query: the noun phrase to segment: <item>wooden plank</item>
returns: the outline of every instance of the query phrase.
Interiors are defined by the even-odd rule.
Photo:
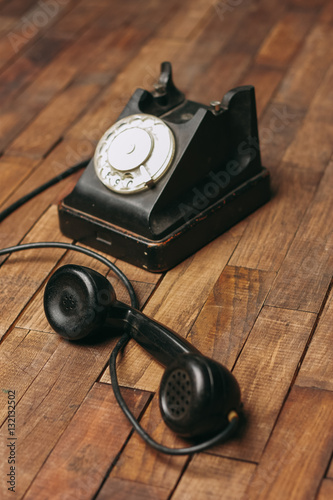
[[[287,253],[306,210],[314,195],[320,179],[320,174],[299,170],[291,164],[281,164],[278,170],[272,172],[272,198],[270,202],[248,217],[248,224],[230,260],[230,265],[256,268],[269,271],[278,271]]]
[[[332,289],[331,291],[310,344],[296,381],[297,385],[301,386],[314,387],[333,391],[333,357],[332,334],[333,295]]]
[[[102,15],[104,14],[106,5],[105,2],[97,1],[94,2],[94,7],[92,10],[90,0],[80,0],[79,3],[76,3],[71,10],[54,25],[49,28],[48,32],[57,38],[70,39],[76,39],[81,37],[82,31],[86,30],[89,26],[97,23]],[[121,15],[117,8],[117,17]],[[127,2],[128,8],[129,6],[129,2]]]
[[[279,413],[281,407],[291,385],[299,362],[311,332],[315,319],[315,315],[308,313],[283,309],[264,307],[259,316],[245,345],[238,359],[233,372],[240,386],[242,394],[242,401],[244,405],[245,425],[233,440],[216,448],[214,453],[244,460],[259,461]]]
[[[82,68],[89,67],[93,74],[95,61],[101,54],[110,53],[116,39],[118,44],[126,37],[125,33],[114,32],[115,28],[122,24],[123,18],[118,15],[112,23],[114,29],[110,29],[110,25],[103,26],[96,24],[82,34],[68,49],[63,51],[45,70],[40,72],[38,76],[10,106],[6,106],[1,112],[1,124],[0,128],[1,136],[0,148],[4,148],[17,134],[57,93],[65,88]],[[129,51],[128,55],[124,54],[122,58],[117,57],[114,62],[109,58],[108,74],[113,75],[112,71],[118,69],[120,65],[124,65],[133,52]],[[126,16],[131,13],[132,19],[135,15],[135,2],[128,9]],[[141,33],[141,44],[147,36],[147,30]],[[96,11],[96,16],[101,15],[100,6]],[[139,44],[138,38],[132,42]]]
[[[73,7],[74,0],[70,1],[59,2],[51,8],[48,9],[46,5],[34,4],[24,15],[10,30],[5,37],[0,38],[0,67],[3,67],[7,63],[19,52],[29,44],[39,37],[41,33],[45,32],[49,26],[53,24],[69,10]]]
[[[3,336],[16,318],[21,310],[29,301],[64,251],[59,249],[52,249],[51,252],[45,252],[33,250],[26,251],[22,254],[14,254],[9,257],[5,266],[0,267],[0,280],[3,285],[1,290],[0,311],[1,322],[0,327],[0,335]],[[42,218],[39,223],[29,234],[23,241],[27,243],[30,241],[69,241],[61,235],[59,230],[57,231],[52,222],[56,215],[56,207],[52,207]]]
[[[327,120],[324,121],[323,117],[314,116],[314,114],[309,112],[303,124],[300,128],[294,140],[289,146],[283,158],[284,161],[294,161],[299,167],[311,169],[317,171],[324,171],[332,155],[333,127],[331,123]]]
[[[5,106],[1,112],[1,140],[0,147],[5,148],[17,135],[43,108],[48,102],[72,80],[81,65],[89,63],[91,54],[95,54],[90,48],[87,42],[87,52],[83,55],[82,50],[79,45],[74,47],[69,51],[63,51],[58,58],[55,59],[54,64],[39,73],[38,77],[27,87],[11,105]],[[92,44],[94,45],[96,54],[97,49],[102,50],[101,44],[96,43],[96,36]]]
[[[276,307],[284,307],[312,312],[319,312],[323,300],[331,280],[333,268],[333,234],[331,225],[326,221],[330,221],[333,207],[332,187],[333,183],[333,163],[331,163],[325,172],[315,196],[308,209],[297,232],[296,236],[284,261],[268,297],[266,303]]]
[[[300,48],[308,31],[314,20],[313,12],[296,10],[289,10],[284,15],[280,21],[276,23],[265,39],[256,56],[256,62],[260,64],[265,64],[280,68],[287,66]],[[273,15],[276,15],[275,10]]]
[[[241,51],[250,54],[254,58],[264,40],[279,21],[285,10],[285,1],[270,0],[270,2],[258,2],[254,3],[250,2],[225,2],[224,6],[234,8],[229,10],[229,16],[225,13],[226,23],[236,14],[237,10],[246,12],[238,31],[235,35],[229,42],[228,47],[235,51]]]
[[[81,343],[71,343],[62,339],[55,351],[21,399],[17,407],[17,418],[16,435],[19,446],[19,461],[20,479],[16,485],[16,498],[21,498],[27,490],[36,475],[78,409],[109,357],[110,347],[108,341],[100,342],[97,346]],[[1,478],[5,477],[4,471],[8,464],[2,459],[1,464]],[[7,430],[5,425],[0,432],[1,439],[7,438]],[[98,413],[99,408],[95,407]]]
[[[194,85],[192,91],[197,95],[200,102],[204,101],[204,97],[208,101],[207,104],[215,99],[216,100],[221,100],[224,94],[232,88],[237,86],[239,82],[248,68],[251,60],[251,55],[245,53],[240,51],[235,51],[231,49],[224,49],[222,53],[208,66],[205,72],[201,75],[199,80]]]
[[[153,273],[141,268],[136,267],[129,263],[117,259],[116,264],[129,278],[131,280],[139,282],[148,283],[154,285],[156,285],[160,280],[163,274],[159,273]]]
[[[131,431],[131,427],[118,405],[113,394],[112,388],[108,385],[96,383],[89,392],[82,404],[54,448],[34,480],[25,497],[27,499],[44,499],[49,496],[53,499],[63,500],[78,497],[83,500],[89,500],[93,497],[125,443]],[[138,418],[149,398],[149,394],[123,388],[124,397],[134,415]],[[59,471],[61,471],[61,480],[59,480]]]
[[[4,156],[0,158],[0,173],[1,181],[0,202],[0,206],[3,206],[4,202],[17,190],[20,185],[29,175],[38,164],[37,160],[28,158],[20,158],[13,156]]]
[[[203,308],[193,326],[187,339],[204,354],[218,361],[230,369],[232,368],[257,318],[272,283],[275,277],[275,273],[249,269],[227,266],[214,286]]]
[[[203,453],[194,456],[188,467],[183,475],[172,497],[175,500],[192,500],[190,499],[203,500],[220,498],[223,491],[223,500],[232,500],[236,498],[242,498],[248,484],[255,470],[255,464],[239,461],[232,460]]]
[[[297,108],[303,109],[309,106],[316,91],[323,79],[331,62],[331,49],[333,41],[333,33],[330,25],[322,23],[318,23],[307,37],[304,45],[290,68],[279,89],[275,98],[276,102],[281,102]]]
[[[333,497],[333,480],[329,479],[324,479],[321,484],[318,494],[318,496],[316,496],[316,500],[327,500]]]
[[[238,241],[243,229],[239,224],[224,234],[168,272],[149,301],[143,312],[148,316],[164,324],[169,328],[175,330],[182,336],[186,337],[215,283],[221,273]],[[126,355],[122,359],[118,370],[120,383],[125,386],[140,388],[144,390],[156,391],[163,369],[160,365],[153,361],[151,356],[143,351],[142,347],[131,341],[125,351]],[[109,375],[106,371],[101,381],[109,382]]]
[[[27,11],[35,2],[35,0],[16,0],[15,5],[11,2],[8,2],[4,0],[4,2],[3,0],[4,5],[1,5],[1,13],[4,15],[15,16],[19,17],[24,15]]]
[[[246,15],[250,9],[249,4],[243,4],[241,9],[231,9],[233,14],[228,16],[226,12],[222,12],[223,5],[217,2],[209,14],[204,29],[200,30],[195,35],[183,48],[172,61],[176,83],[181,90],[186,93],[186,97],[208,105],[214,98],[219,99],[229,90],[231,82],[236,82],[246,63],[240,60],[240,55],[244,46],[237,45],[237,49],[233,48],[246,24]],[[222,58],[225,64],[216,65],[215,70],[210,69],[212,65]],[[241,69],[236,64],[240,61]],[[245,56],[243,49],[243,57]]]
[[[327,477],[333,479],[333,458],[330,463],[329,469],[328,469],[327,473]]]
[[[331,122],[331,117],[329,111],[333,104],[332,94],[331,90],[333,85],[333,65],[331,65],[324,78],[321,84],[316,92],[308,112],[302,125],[299,129],[295,138],[286,151],[284,155],[284,161],[292,161],[302,168],[305,168],[321,172],[324,171],[333,153],[333,128]]]
[[[214,5],[216,13],[210,21],[202,35],[197,41],[191,59],[197,62],[198,54],[205,53],[206,64],[204,64],[197,78],[193,80],[191,85],[187,84],[190,97],[193,95],[200,102],[208,103],[214,99],[219,100],[230,89],[241,84],[247,74],[253,68],[253,56],[262,40],[270,29],[270,27],[279,15],[277,8],[274,13],[276,17],[272,16],[270,11],[264,9],[262,4],[252,5],[245,3],[235,5],[219,2]],[[221,41],[219,51],[212,54],[209,46],[207,51],[207,41],[211,38]],[[248,79],[246,83],[253,83]],[[187,63],[184,60],[183,65]]]
[[[112,500],[122,500],[126,497],[126,500],[166,500],[169,496],[168,490],[163,487],[163,483],[159,486],[148,484],[143,484],[136,481],[114,478],[109,478],[108,482],[99,493],[96,498],[96,500],[108,500],[112,497]]]
[[[85,66],[80,72],[80,79],[87,81],[93,81],[98,78],[103,79],[108,84],[115,78],[119,72],[136,54],[139,49],[151,35],[152,28],[148,25],[140,27],[130,25],[125,31],[123,26],[113,28],[111,32],[113,36],[105,50],[97,53],[92,64]]]
[[[204,18],[208,16],[211,11],[214,4],[214,0],[193,0],[185,2],[187,1],[181,3],[179,8],[172,17],[169,22],[164,25],[160,31],[160,36],[170,39],[185,40],[196,36],[200,30]]]
[[[78,83],[70,86],[39,113],[39,114],[22,133],[17,136],[17,137],[7,150],[11,154],[25,154],[39,158],[45,156],[50,149],[56,144],[71,124],[73,124],[80,115],[101,90],[102,86],[98,84],[82,84]]]
[[[65,41],[46,35],[38,41],[1,73],[0,102],[2,106],[6,106],[22,92],[27,85],[34,81],[39,72],[46,66],[51,63],[66,45]]]
[[[175,486],[185,464],[188,459],[188,456],[174,456],[158,453],[149,446],[135,433],[134,433],[129,440],[101,490],[99,498],[113,498],[114,491],[120,486],[117,480],[114,484],[115,479],[130,482],[134,487],[138,483],[146,486],[149,494],[155,490],[160,496],[156,497],[166,499]],[[144,414],[140,422],[153,438],[166,446],[174,447],[178,447],[186,445],[184,441],[180,439],[166,427],[160,415],[158,401],[155,396]]]
[[[60,341],[59,337],[55,335],[46,335],[40,332],[18,328],[14,328],[11,332],[3,341],[0,346],[0,373],[1,381],[0,404],[0,425],[3,425],[3,423],[8,416],[7,402],[8,398],[7,394],[9,390],[15,390],[16,402],[17,404],[28,388],[50,358],[57,347]]]
[[[279,103],[274,98],[269,104],[263,115],[259,124],[259,134],[262,163],[272,172],[276,171],[280,165],[285,151],[292,142],[306,115],[307,109],[294,106],[291,104]]]
[[[52,202],[56,203],[66,195],[73,188],[82,172],[76,174],[49,189],[36,197],[18,209],[9,217],[1,223],[0,242],[0,247],[2,248],[19,243],[35,222],[48,207]],[[93,153],[94,149],[92,145],[86,140],[78,141],[62,141],[41,164],[33,172],[20,186],[15,192],[15,195],[8,198],[3,208],[9,205],[15,201],[76,163],[90,157]],[[54,233],[50,232],[49,240],[53,240],[58,237],[58,218],[55,211],[52,220],[54,224]]]
[[[306,388],[294,387],[289,395],[260,463],[246,493],[248,499],[283,500],[287,498],[291,500],[303,498],[313,499],[325,471],[333,447],[333,396],[332,392]]]
[[[82,38],[83,31],[101,15],[105,8],[95,1],[94,10],[89,6],[87,1],[81,2],[75,5],[71,11],[67,12],[66,16],[61,19],[38,40],[30,47],[2,73],[2,85],[0,91],[0,96],[8,105],[8,96],[12,97],[16,95],[29,83],[35,80],[37,73],[43,66],[50,65],[60,49],[70,44],[69,38],[81,38],[81,44],[86,39],[85,34]],[[64,71],[70,69],[63,66]],[[60,54],[60,60],[64,56]],[[69,49],[69,52],[74,49]]]
[[[290,4],[298,8],[307,9],[314,9],[318,10],[324,4],[326,0],[291,0]]]
[[[326,2],[326,5],[324,5],[319,17],[320,22],[324,24],[332,25],[333,23],[333,6],[332,2]]]

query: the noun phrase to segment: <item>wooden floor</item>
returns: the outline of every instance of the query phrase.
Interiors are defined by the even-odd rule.
[[[58,264],[80,263],[106,273],[105,267],[89,258],[59,250],[40,250],[1,258],[0,279],[1,438],[0,499],[48,500],[187,499],[282,499],[333,499],[332,437],[333,433],[332,269],[333,225],[333,3],[329,0],[182,0],[41,0],[0,0],[0,141],[1,209],[82,158],[90,157],[101,134],[114,122],[136,87],[150,89],[157,78],[162,60],[172,61],[176,85],[191,99],[209,104],[237,85],[254,84],[256,91],[262,159],[272,176],[273,200],[165,275],[155,275],[118,261],[136,289],[144,312],[190,339],[203,352],[231,368],[241,387],[247,425],[232,441],[191,457],[163,457],[146,446],[131,428],[115,402],[106,365],[116,339],[89,346],[70,344],[53,333],[44,316],[42,304],[44,282]],[[172,447],[185,444],[163,425],[155,395],[163,369],[133,342],[120,366],[120,381],[130,407],[156,439]],[[78,180],[79,173],[38,196],[0,224],[0,247],[31,241],[66,240],[58,228],[57,204]],[[15,493],[10,490],[8,403],[14,392],[16,400],[15,431]],[[111,275],[119,299],[128,300],[123,286]]]

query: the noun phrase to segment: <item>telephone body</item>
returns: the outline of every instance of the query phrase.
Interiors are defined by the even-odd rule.
[[[173,84],[171,63],[166,62],[161,64],[161,74],[153,92],[141,89],[136,90],[114,125],[107,130],[97,145],[95,154],[73,190],[59,205],[60,228],[65,235],[89,246],[153,272],[166,271],[174,266],[235,224],[270,199],[269,172],[261,164],[254,87],[244,86],[230,90],[221,101],[205,105],[187,99]]]

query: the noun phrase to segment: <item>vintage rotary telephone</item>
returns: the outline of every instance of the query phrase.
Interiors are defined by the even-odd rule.
[[[60,230],[68,237],[150,271],[157,272],[168,270],[253,211],[269,199],[269,173],[261,166],[254,88],[250,86],[239,87],[229,91],[220,102],[215,101],[208,106],[187,100],[172,82],[171,63],[165,62],[161,67],[160,77],[153,93],[138,88],[125,107],[117,122],[108,129],[98,143],[94,156],[72,192],[59,205]]]
[[[185,99],[172,82],[170,63],[163,63],[161,74],[155,93],[139,90],[135,92],[116,123],[104,135],[97,146],[95,155],[74,189],[59,206],[60,226],[66,235],[151,271],[159,271],[169,269],[269,199],[269,174],[261,165],[259,148],[254,90],[251,86],[239,87],[228,92],[221,102],[206,106]],[[37,242],[0,249],[0,255],[35,248],[62,248],[84,253],[102,262],[118,275],[127,288],[131,299],[131,307],[116,300],[115,292],[107,279],[94,270],[74,265],[61,266],[51,277],[46,286],[44,298],[45,313],[52,328],[66,339],[73,341],[87,337],[93,338],[105,327],[122,335],[110,357],[111,380],[116,399],[133,426],[145,441],[160,452],[179,455],[201,451],[225,440],[236,431],[241,413],[240,389],[234,376],[222,365],[204,356],[181,336],[145,316],[139,311],[136,295],[128,279],[112,262],[90,249],[74,244],[55,242]],[[131,413],[122,397],[117,381],[116,356],[132,337],[166,368],[161,383],[159,397],[161,413],[166,424],[181,436],[194,440],[195,444],[186,448],[171,449],[155,442],[145,431]],[[88,163],[83,162],[47,182],[0,213],[0,222],[17,208],[42,191]]]

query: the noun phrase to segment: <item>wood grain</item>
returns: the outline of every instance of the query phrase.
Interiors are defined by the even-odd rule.
[[[23,153],[38,158],[45,156],[50,149],[58,142],[71,124],[75,122],[86,106],[88,106],[100,91],[102,86],[98,84],[78,84],[70,85],[61,95],[57,97],[47,106],[43,110],[18,137],[9,147],[7,151],[12,154]],[[53,122],[49,132],[45,132],[48,128],[49,122]]]
[[[192,328],[188,338],[202,353],[217,360],[231,370],[242,349],[262,307],[271,285],[275,277],[275,273],[235,267],[226,266],[216,283]]]
[[[333,83],[333,66],[331,65],[316,92],[313,100],[309,108],[304,121],[295,138],[286,151],[283,160],[296,163],[302,169],[309,169],[320,172],[324,171],[332,155],[333,130],[330,121],[330,114],[328,111],[331,107],[333,103],[332,93],[331,91]]]
[[[8,218],[1,223],[0,242],[2,248],[19,243],[24,237],[42,214],[47,210],[51,203],[56,203],[72,190],[81,173],[81,171],[34,198],[23,206],[18,209]],[[40,185],[58,175],[74,164],[90,157],[93,151],[93,146],[87,140],[77,141],[63,141],[50,153],[45,161],[38,164],[38,167],[25,179],[20,184],[13,195],[8,198],[4,207],[8,206]],[[53,233],[50,225],[50,233],[46,236],[51,240],[58,237],[58,222],[57,217],[51,218],[53,226]],[[52,212],[56,214],[56,209]]]
[[[268,204],[262,207],[254,214],[248,218],[248,224],[230,261],[231,265],[260,269],[270,271],[278,271],[287,253],[309,204],[314,196],[320,177],[317,173],[305,172],[296,168],[291,164],[281,164],[278,171],[272,175],[272,198]]]
[[[28,49],[21,57],[17,59],[1,73],[2,83],[0,93],[0,101],[2,106],[6,106],[10,103],[12,104],[15,98],[25,89],[27,85],[31,84],[40,72],[57,57],[66,46],[66,40],[60,39],[46,35],[39,40]]]
[[[315,196],[306,213],[299,228],[288,253],[281,267],[276,280],[265,303],[277,307],[284,307],[312,312],[319,312],[321,304],[325,296],[332,277],[333,265],[333,232],[330,222],[333,205],[331,189],[333,182],[333,162],[327,168]]]
[[[185,456],[173,456],[160,454],[144,443],[142,439],[135,433],[131,437],[105,483],[101,491],[101,498],[113,497],[113,488],[118,486],[113,483],[114,479],[128,481],[134,484],[138,483],[147,487],[148,491],[154,491],[153,488],[157,488],[158,492],[162,487],[164,492],[162,498],[166,499],[171,490],[176,486],[177,481],[188,458]],[[176,437],[165,425],[161,418],[158,402],[158,398],[154,397],[144,414],[141,421],[142,426],[149,432],[155,440],[169,447],[179,447],[187,445],[184,441]]]
[[[126,500],[165,500],[168,498],[169,494],[168,490],[162,484],[158,486],[149,484],[144,484],[137,481],[115,478],[109,478],[107,482],[103,487],[96,498],[99,500],[108,500],[111,498],[114,500],[122,500],[126,497]]]
[[[232,442],[217,447],[215,453],[225,456],[253,461],[259,461],[269,438],[284,400],[292,383],[302,353],[305,347],[315,320],[315,314],[276,308],[264,307],[259,316],[245,345],[238,359],[233,372],[241,388],[246,424]]]
[[[287,400],[263,456],[261,463],[257,468],[249,487],[243,499],[289,499],[314,498],[330,457],[333,444],[332,438],[333,420],[333,398],[331,392],[307,388],[294,387]]]
[[[17,404],[52,355],[61,341],[56,335],[47,336],[40,332],[26,329],[14,328],[1,344],[0,349],[0,357],[1,361],[0,366],[1,381],[0,406],[0,425],[2,425],[8,415],[7,406],[7,395],[9,390],[15,390],[16,396],[16,402]]]
[[[66,11],[70,10],[74,3],[75,2],[70,0],[56,4],[57,8],[47,12],[39,5],[34,5],[28,10],[24,14],[15,25],[13,25],[6,35],[0,39],[0,68],[8,62],[20,51],[28,45],[32,43],[37,37],[51,25],[55,23]]]
[[[281,102],[297,108],[304,109],[310,104],[317,89],[321,83],[329,67],[331,61],[330,48],[332,46],[333,36],[332,30],[330,25],[319,21],[312,29],[306,38],[303,46],[292,66],[289,69],[279,89],[275,98],[277,102]]]
[[[38,164],[38,160],[24,158],[20,158],[9,156],[5,156],[0,159],[1,190],[0,193],[0,206],[4,208],[6,200],[17,190],[20,185],[29,175]]]
[[[328,469],[327,473],[327,477],[333,479],[333,458],[330,463],[329,469]]]
[[[330,479],[324,479],[321,484],[316,500],[326,500],[332,497],[333,495],[333,481]]]
[[[329,296],[310,344],[296,381],[297,385],[301,386],[314,387],[333,391],[333,358],[332,335],[333,294],[332,289]]]
[[[33,383],[22,396],[17,409],[17,428],[16,433],[17,439],[20,444],[20,480],[17,484],[17,498],[21,498],[44,463],[50,451],[55,445],[90,389],[108,359],[110,350],[108,341],[101,342],[97,345],[70,343],[62,339],[52,354],[38,374]],[[0,432],[1,436],[7,436],[7,430],[4,425]],[[1,468],[5,467],[6,463],[2,459]]]
[[[6,146],[17,134],[57,93],[65,88],[82,68],[90,66],[90,73],[94,71],[94,61],[106,51],[110,51],[117,39],[124,37],[124,32],[122,36],[113,30],[124,22],[123,18],[120,14],[115,19],[111,18],[108,25],[102,25],[94,24],[80,35],[69,48],[61,53],[44,71],[40,72],[32,84],[28,86],[10,106],[6,105],[1,113],[2,118],[0,127],[1,135],[0,148]],[[112,66],[113,61],[109,60],[108,72],[119,68],[119,57],[116,67]],[[131,4],[131,9],[126,12],[126,18],[131,12],[134,17],[133,4]],[[96,17],[101,14],[101,5],[96,11]],[[122,56],[121,64],[126,63],[126,56]],[[146,33],[142,32],[141,42],[145,39]],[[86,23],[92,18],[89,13]],[[137,39],[132,42],[140,43]],[[109,29],[111,24],[113,29]],[[99,134],[103,133],[105,129]]]
[[[1,320],[0,335],[3,336],[15,320],[19,313],[22,307],[26,305],[63,253],[64,251],[60,249],[53,249],[52,251],[43,253],[41,250],[29,250],[23,253],[14,254],[9,257],[5,266],[0,268],[1,282],[3,286],[1,293],[0,310]],[[52,207],[42,219],[37,228],[35,228],[23,242],[52,240],[61,241],[67,241],[52,225],[50,226],[49,221],[54,218],[55,212],[55,208]]]
[[[286,12],[280,21],[274,25],[274,27],[265,39],[258,52],[256,58],[256,62],[260,64],[266,64],[271,66],[282,67],[287,66],[289,62],[295,55],[299,49],[306,33],[312,24],[313,16],[313,12],[296,10],[298,11],[290,11]]]
[[[52,453],[43,465],[27,494],[24,499],[38,499],[45,500],[45,491],[50,491],[52,499],[65,500],[74,498],[89,499],[97,492],[129,436],[132,428],[118,406],[110,386],[104,384],[97,383],[92,388],[55,447]],[[123,391],[126,401],[134,415],[138,418],[149,398],[149,394],[127,389]]]
[[[228,500],[236,498],[241,498],[255,470],[255,465],[247,462],[237,461],[201,453],[200,455],[195,455],[182,477],[180,482],[175,491],[173,498],[176,500],[190,500],[194,498],[200,500],[220,498],[223,493],[223,499]]]

